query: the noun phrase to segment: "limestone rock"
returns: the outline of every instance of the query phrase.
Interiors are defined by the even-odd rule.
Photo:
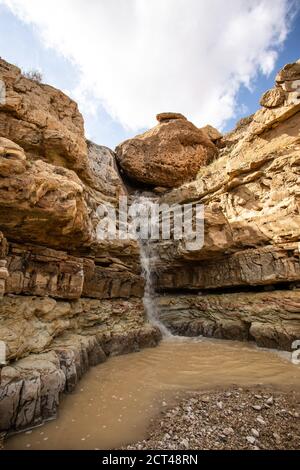
[[[164,113],[158,117],[159,123],[156,127],[142,134],[119,145],[116,149],[117,158],[121,167],[126,175],[132,180],[138,183],[145,183],[153,186],[174,187],[191,180],[195,177],[200,168],[213,160],[218,154],[218,150],[212,142],[203,131],[199,129],[180,115],[169,113]]]
[[[206,125],[206,126],[200,129],[206,134],[209,139],[213,142],[219,141],[223,136],[217,129],[210,125]]]
[[[158,306],[160,318],[174,333],[187,336],[197,336],[201,335],[218,338],[241,340],[255,340],[259,346],[291,350],[293,341],[299,338],[300,330],[300,300],[299,291],[277,291],[269,292],[248,292],[215,294],[175,296],[169,295],[158,298]]]
[[[35,245],[20,245],[13,243],[9,243],[8,255],[6,256],[8,273],[6,285],[6,294],[21,294],[26,295],[49,296],[56,298],[71,299],[79,298],[82,294],[84,281],[83,262],[82,258],[71,256],[65,252],[39,246]]]
[[[92,227],[87,204],[84,195],[84,187],[77,175],[71,170],[54,166],[41,160],[31,161],[27,160],[24,151],[13,143],[2,139],[0,145],[3,156],[0,160],[0,173],[2,177],[0,183],[0,225],[1,229],[7,237],[24,242],[34,242],[55,247],[77,246],[92,239]]]
[[[165,259],[164,273],[161,277],[158,271],[159,284],[165,278],[169,287],[173,281],[178,288],[186,288],[189,283],[191,287],[207,288],[249,284],[256,285],[299,280],[299,273],[297,268],[299,257],[298,242],[300,238],[299,188],[300,181],[299,166],[300,108],[298,103],[292,105],[284,105],[276,108],[277,117],[281,116],[274,126],[273,117],[262,124],[259,135],[255,134],[258,121],[262,115],[260,111],[237,127],[236,134],[231,133],[228,145],[222,150],[219,158],[199,171],[197,180],[172,190],[160,197],[160,203],[175,204],[184,204],[190,202],[204,204],[206,213],[206,228],[204,248],[200,251],[180,249],[178,244],[161,241],[158,245],[158,251]],[[216,269],[210,279],[210,271],[215,262]],[[273,110],[264,109],[267,118]],[[192,266],[185,264],[188,260],[196,262]],[[215,258],[203,263],[213,254]],[[271,269],[269,273],[264,273],[267,266]],[[184,280],[181,284],[179,278],[181,273]],[[172,273],[172,261],[174,265],[174,273]],[[257,268],[254,259],[258,262]]]
[[[154,282],[157,291],[167,296],[160,298],[161,308],[161,318],[175,333],[185,335],[201,335],[242,340],[253,339],[261,346],[289,349],[293,340],[300,335],[299,293],[300,277],[299,265],[300,215],[299,209],[300,161],[299,145],[300,133],[300,101],[295,94],[299,68],[297,63],[283,69],[277,78],[276,88],[265,94],[262,103],[265,107],[239,123],[234,131],[224,136],[222,140],[226,145],[220,152],[220,157],[200,170],[196,179],[160,196],[159,203],[172,204],[199,203],[205,206],[205,233],[203,249],[195,250],[181,242],[161,240],[154,247],[160,259],[155,262]],[[212,289],[217,290],[218,295],[213,296]],[[178,292],[187,294],[178,297]]]
[[[85,333],[84,335],[96,336],[100,342],[105,342],[113,335],[120,334],[122,338],[131,331],[137,332],[147,327],[142,299],[132,297],[127,300],[118,298],[102,300],[86,298],[66,301],[45,297],[38,297],[13,295],[2,298],[0,305],[0,337],[7,345],[7,360],[10,361],[22,358],[32,353],[39,354],[57,344],[57,339],[65,334]]]
[[[266,108],[275,108],[280,106],[284,104],[285,99],[286,95],[284,91],[281,87],[276,87],[264,93],[260,101],[261,106],[265,107]]]
[[[275,79],[277,83],[282,83],[286,81],[292,81],[300,79],[300,59],[296,62],[287,64],[280,70]]]
[[[160,338],[160,334],[155,327],[148,325],[143,325],[138,329],[133,329],[127,332],[118,331],[110,335],[104,334],[100,337],[94,336],[83,336],[76,334],[64,334],[54,341],[50,351],[43,354],[32,354],[27,357],[16,362],[11,366],[4,367],[1,372],[0,383],[0,431],[14,431],[28,428],[40,424],[45,420],[56,416],[62,392],[72,392],[82,376],[89,368],[106,360],[107,356],[137,351],[141,348],[155,346]]]
[[[156,116],[157,121],[160,123],[164,122],[168,122],[172,120],[181,119],[186,120],[186,117],[184,116],[180,113],[164,112],[166,113],[161,113]]]
[[[60,91],[50,86],[28,79],[22,75],[20,69],[0,59],[0,79],[5,83],[6,95],[4,103],[0,105],[0,136],[5,137],[21,146],[32,159],[41,158],[50,163],[72,169],[84,175],[86,172],[88,161],[87,145],[84,136],[84,130],[83,119],[77,108],[77,104]]]

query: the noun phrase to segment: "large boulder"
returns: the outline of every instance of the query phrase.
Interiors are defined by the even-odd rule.
[[[147,184],[152,186],[175,187],[180,185],[185,182],[193,180],[201,167],[206,165],[212,161],[218,154],[218,150],[212,141],[207,135],[207,133],[199,129],[180,114],[176,113],[161,113],[157,118],[159,125],[141,135],[139,135],[120,144],[116,149],[117,158],[121,167],[126,175],[135,182]]]

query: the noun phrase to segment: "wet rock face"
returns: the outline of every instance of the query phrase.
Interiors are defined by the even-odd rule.
[[[185,182],[193,180],[196,176],[200,168],[211,162],[218,154],[218,150],[212,141],[205,132],[199,129],[190,122],[183,116],[177,113],[163,113],[157,116],[159,124],[151,130],[144,133],[119,145],[116,149],[117,158],[122,169],[129,178],[137,183],[142,183],[154,186],[175,187]]]

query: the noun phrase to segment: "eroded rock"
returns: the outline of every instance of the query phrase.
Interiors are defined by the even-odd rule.
[[[194,179],[199,169],[213,160],[218,154],[218,150],[205,132],[199,129],[190,122],[182,115],[174,113],[164,113],[158,116],[159,124],[149,131],[132,139],[128,140],[121,144],[116,148],[116,152],[119,163],[125,174],[132,180],[138,183],[144,183],[154,186],[173,187],[178,186],[187,181]]]

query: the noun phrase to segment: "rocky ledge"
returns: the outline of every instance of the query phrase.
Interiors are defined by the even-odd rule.
[[[135,241],[97,240],[97,225],[101,219],[97,212],[98,205],[108,203],[117,207],[120,196],[128,193],[118,172],[114,151],[85,140],[83,120],[76,103],[57,89],[25,78],[17,67],[0,60],[0,78],[5,84],[6,96],[0,107],[0,294],[0,338],[2,351],[5,343],[6,363],[0,365],[0,432],[12,432],[30,427],[55,416],[62,393],[72,391],[83,374],[89,367],[101,363],[112,355],[129,353],[140,348],[155,346],[161,338],[159,330],[148,323],[143,307],[144,280],[141,272],[139,246]]]

